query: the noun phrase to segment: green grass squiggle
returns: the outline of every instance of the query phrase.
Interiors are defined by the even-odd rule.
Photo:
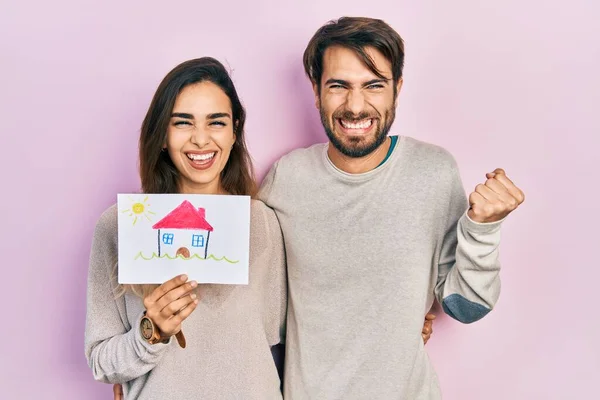
[[[215,261],[225,261],[231,264],[235,264],[239,262],[239,260],[230,260],[224,256],[220,258],[218,258],[211,253],[206,259],[202,257],[201,258],[198,254],[194,254],[188,258],[183,257],[181,254],[176,256],[171,256],[167,254],[162,254],[164,255],[159,256],[154,252],[148,257],[143,255],[141,251],[135,256],[134,261],[140,258],[147,261],[157,258],[160,259],[164,259],[166,258],[170,260],[181,259],[186,261],[194,259],[203,260],[207,260],[211,259]]]

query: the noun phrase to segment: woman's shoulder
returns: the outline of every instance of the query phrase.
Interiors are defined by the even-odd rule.
[[[101,237],[106,238],[114,236],[117,232],[118,226],[118,222],[117,205],[113,204],[102,212],[100,216],[97,221],[95,229],[95,237]]]
[[[276,228],[280,230],[278,221],[274,211],[261,201],[253,199],[251,202],[251,209],[250,213],[251,217],[251,226],[252,230],[256,233],[268,233],[271,229]]]
[[[116,205],[112,205],[101,213],[97,221],[94,232],[90,257],[90,267],[91,271],[107,271],[112,272],[113,266],[118,257],[118,232],[117,227],[118,213]],[[107,275],[100,275],[104,277]]]
[[[271,293],[266,297],[271,298],[275,295],[272,289],[272,285],[280,285],[285,274],[285,261],[284,242],[280,226],[277,218],[275,212],[261,201],[252,201],[251,206],[250,249],[250,272],[251,276],[250,281],[254,283],[259,288],[263,288],[266,293]],[[279,289],[274,291],[279,293]]]
[[[260,200],[251,200],[251,224],[250,229],[251,241],[251,245],[262,250],[269,249],[280,246],[282,241],[281,229],[277,218],[275,212]]]

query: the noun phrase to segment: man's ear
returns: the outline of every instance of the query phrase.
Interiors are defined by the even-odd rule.
[[[315,101],[315,106],[319,111],[320,107],[320,94],[319,85],[316,83],[314,82],[312,83]]]
[[[394,100],[394,104],[397,104],[398,97],[400,93],[401,89],[403,85],[403,78],[400,78],[396,84],[396,95]]]

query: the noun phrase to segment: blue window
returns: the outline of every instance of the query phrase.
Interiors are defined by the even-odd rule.
[[[170,233],[165,233],[164,235],[163,233],[162,239],[163,243],[167,245],[171,245],[173,244],[174,234]]]
[[[204,236],[202,235],[192,235],[192,247],[204,247]]]

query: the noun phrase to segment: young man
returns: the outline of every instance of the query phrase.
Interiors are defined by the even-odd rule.
[[[441,395],[436,375],[424,349],[421,334],[424,316],[436,297],[448,315],[464,323],[471,323],[483,317],[494,307],[500,292],[498,251],[501,221],[524,200],[523,193],[508,178],[501,168],[485,175],[487,179],[466,199],[457,166],[452,156],[442,148],[406,137],[388,136],[402,84],[404,48],[401,36],[383,21],[366,18],[341,18],[320,28],[310,41],[304,55],[304,67],[314,89],[315,101],[330,142],[294,151],[280,159],[265,178],[259,197],[275,210],[282,228],[287,254],[289,290],[284,391],[285,399],[439,399]]]

